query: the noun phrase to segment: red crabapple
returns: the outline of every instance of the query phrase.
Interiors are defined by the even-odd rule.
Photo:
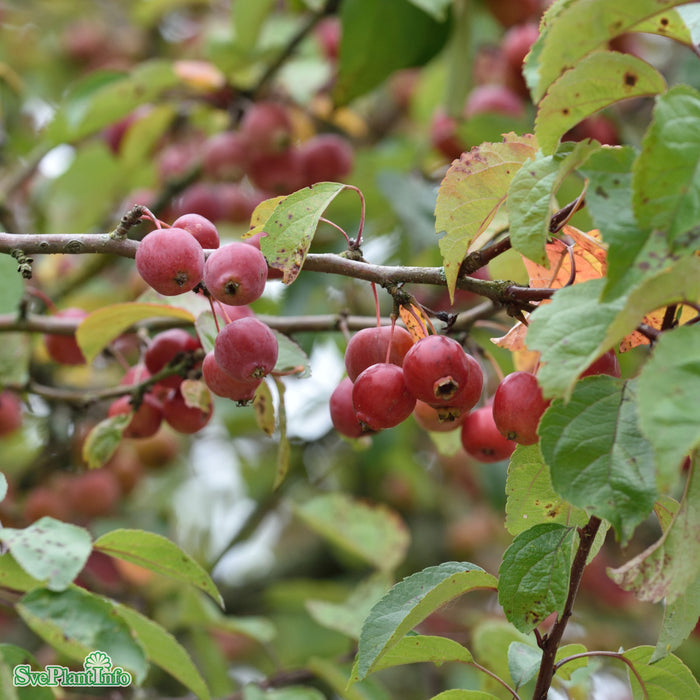
[[[505,437],[520,444],[527,445],[536,444],[539,440],[537,430],[541,417],[550,404],[550,400],[544,398],[536,377],[532,373],[521,371],[516,371],[504,377],[499,384],[494,395],[492,404],[493,418],[498,429]]]
[[[186,330],[179,328],[173,328],[159,333],[154,336],[144,354],[144,363],[150,375],[156,374],[179,356],[183,356],[187,353],[191,353],[202,347],[199,339],[189,334]],[[174,375],[161,380],[159,384],[173,388],[177,387],[183,379],[180,375]]]
[[[354,382],[352,392],[352,401],[359,421],[368,428],[376,431],[396,426],[410,416],[414,409],[416,401],[406,384],[402,368],[394,364],[382,362],[372,365],[363,371]]]
[[[136,252],[136,265],[140,275],[155,291],[167,296],[173,296],[189,291],[201,282],[204,269],[204,251],[194,236],[184,229],[176,228],[154,230],[145,236],[138,246]]]
[[[219,247],[220,243],[219,234],[217,229],[213,222],[201,215],[196,213],[188,213],[179,217],[173,222],[172,227],[187,230],[198,241],[202,248],[207,249],[215,249]]]
[[[232,305],[247,305],[258,299],[263,293],[267,279],[267,263],[262,253],[253,246],[240,242],[231,242],[212,252],[205,262],[203,280],[206,288],[214,298],[224,303]]]
[[[52,359],[60,364],[71,365],[85,364],[85,358],[78,344],[74,335],[46,334],[43,339],[47,352]],[[73,307],[57,311],[53,316],[57,318],[69,318],[81,320],[85,318],[88,314],[85,310],[78,308]]]
[[[332,423],[335,428],[340,434],[350,438],[357,438],[366,433],[361,422],[358,418],[354,407],[352,398],[353,390],[353,383],[349,377],[344,377],[331,394],[329,402],[329,406]]]
[[[238,181],[245,175],[249,162],[249,147],[243,134],[239,132],[226,131],[214,135],[208,138],[203,147],[203,170],[206,175],[217,180]]]
[[[273,102],[259,102],[251,104],[241,119],[240,131],[241,136],[248,146],[251,153],[260,154],[274,154],[287,149],[290,144],[292,135],[292,124],[286,108],[281,104]]]
[[[173,389],[164,400],[162,405],[163,417],[166,422],[175,430],[180,433],[191,434],[197,432],[206,426],[212,417],[213,411],[213,405],[210,403],[208,410],[203,410],[198,406],[188,406],[179,389]]]
[[[10,434],[20,428],[22,421],[22,410],[20,401],[16,394],[8,390],[0,391],[0,437]]]
[[[347,140],[336,134],[319,134],[304,142],[299,148],[299,154],[301,161],[301,166],[304,176],[304,184],[308,185],[324,181],[333,181],[341,179],[350,173],[353,166],[354,156],[351,144]]]
[[[473,406],[480,397],[483,379],[478,363],[471,363],[467,354],[457,341],[444,335],[432,335],[422,338],[413,345],[404,358],[403,367],[407,386],[416,398],[435,406],[455,406],[454,399],[459,398],[462,409],[468,410],[467,403],[475,396]]]
[[[43,517],[49,517],[66,522],[70,520],[71,514],[69,505],[62,496],[58,493],[49,485],[39,485],[34,488],[28,493],[23,506],[23,511],[24,517],[28,523],[32,523]]]
[[[391,325],[361,329],[351,337],[346,348],[344,360],[347,373],[351,381],[355,381],[361,372],[373,364],[387,362],[387,351],[391,338],[391,348],[388,358],[388,362],[402,367],[404,357],[413,345],[413,339],[409,332],[403,328],[395,325],[392,333]]]
[[[82,473],[72,478],[68,492],[71,509],[75,512],[87,518],[91,518],[108,515],[114,511],[121,497],[121,489],[116,475],[107,469],[101,468]]]
[[[507,459],[515,449],[516,443],[507,439],[498,430],[494,421],[491,406],[487,405],[476,409],[463,418],[461,432],[461,442],[466,452],[476,459],[482,462],[495,462]]]
[[[212,392],[218,396],[230,399],[241,404],[247,403],[253,399],[256,391],[263,379],[258,379],[242,382],[237,380],[232,377],[220,367],[216,361],[215,355],[212,350],[205,357],[202,364],[202,377],[207,386]]]
[[[622,374],[617,356],[612,348],[597,359],[583,372],[579,376],[579,378],[595,375],[605,374],[610,376],[619,378]]]
[[[255,317],[235,320],[223,327],[216,337],[214,349],[216,360],[220,367],[235,379],[239,381],[249,381],[262,378],[272,371],[277,361],[278,351],[278,344],[275,336],[268,326]]]
[[[457,131],[457,120],[447,115],[444,111],[439,109],[435,111],[432,117],[430,127],[430,135],[431,145],[449,160],[456,160],[467,147],[462,142]]]
[[[438,409],[420,400],[417,400],[413,415],[417,423],[425,430],[433,432],[448,432],[460,427],[463,416],[461,412],[457,411],[453,412],[447,412],[442,408]]]
[[[503,85],[493,84],[485,84],[474,87],[468,95],[464,110],[465,117],[469,118],[482,113],[497,113],[516,118],[524,117],[525,112],[524,103],[521,97],[511,89]]]
[[[222,219],[224,210],[224,204],[221,198],[217,183],[197,182],[188,187],[178,196],[172,200],[170,208],[173,216],[177,217],[190,213],[197,213],[213,221],[218,221]]]
[[[108,417],[112,417],[133,412],[133,415],[123,432],[124,437],[131,438],[142,438],[154,435],[160,427],[163,416],[160,403],[150,394],[145,394],[141,403],[135,411],[130,397],[126,395],[118,398],[111,403],[108,412]]]
[[[300,154],[298,149],[291,147],[282,151],[257,155],[252,158],[248,172],[251,182],[259,189],[275,194],[287,194],[299,189],[304,186],[304,176]]]

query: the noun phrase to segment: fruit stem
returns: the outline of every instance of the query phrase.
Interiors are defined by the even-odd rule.
[[[370,282],[375,302],[377,326],[381,326],[381,317],[379,301],[377,291],[376,285],[374,282]]]

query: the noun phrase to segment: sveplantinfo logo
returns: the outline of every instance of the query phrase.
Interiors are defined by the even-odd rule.
[[[43,671],[32,671],[30,664],[22,664],[15,667],[13,671],[13,686],[18,687],[36,686],[47,687],[126,687],[132,683],[132,675],[119,667],[114,667],[109,655],[101,651],[93,651],[86,656],[83,663],[84,671],[72,671],[67,667],[56,665],[47,665]]]

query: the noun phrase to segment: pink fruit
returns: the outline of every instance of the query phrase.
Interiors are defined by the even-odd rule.
[[[235,320],[223,327],[216,337],[214,350],[216,360],[220,367],[237,381],[244,382],[262,378],[273,370],[278,357],[278,343],[274,334],[266,324],[253,317]]]
[[[156,291],[167,296],[173,296],[189,291],[201,282],[204,269],[204,252],[200,244],[188,231],[179,228],[157,229],[145,236],[138,246],[136,252],[136,266],[143,280]]]
[[[186,230],[198,241],[202,248],[207,249],[215,249],[219,247],[220,243],[219,234],[217,229],[213,222],[201,215],[196,213],[188,213],[179,217],[173,222],[172,227]]]
[[[45,334],[44,337],[44,343],[49,356],[55,361],[61,364],[68,365],[74,365],[85,364],[85,358],[78,344],[74,335]],[[55,312],[54,317],[59,318],[70,318],[82,320],[89,314],[83,309],[72,307]]]
[[[214,298],[224,303],[232,305],[247,305],[258,299],[263,293],[267,279],[267,263],[262,253],[253,246],[240,242],[231,242],[212,252],[206,261],[203,275],[205,287]]]
[[[391,349],[388,357],[388,362],[399,366],[403,364],[404,357],[413,345],[413,339],[409,332],[400,326],[394,326],[393,335],[391,326],[379,326],[360,330],[351,337],[346,349],[344,358],[346,370],[351,381],[355,381],[361,372],[372,365],[387,362],[387,350],[391,339]]]
[[[378,363],[367,368],[358,376],[353,385],[352,396],[353,403],[358,419],[363,425],[372,430],[380,430],[396,426],[410,416],[414,409],[416,401],[406,384],[402,368],[390,363]]]
[[[334,427],[340,434],[350,438],[357,438],[366,433],[358,417],[354,407],[352,398],[353,390],[353,382],[346,376],[334,390],[331,395],[329,402],[329,406],[331,418]]]

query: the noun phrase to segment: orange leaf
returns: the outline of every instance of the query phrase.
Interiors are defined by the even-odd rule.
[[[401,319],[415,342],[432,333],[436,332],[430,320],[420,307],[414,304],[410,304],[407,306],[400,305],[399,312]]]

